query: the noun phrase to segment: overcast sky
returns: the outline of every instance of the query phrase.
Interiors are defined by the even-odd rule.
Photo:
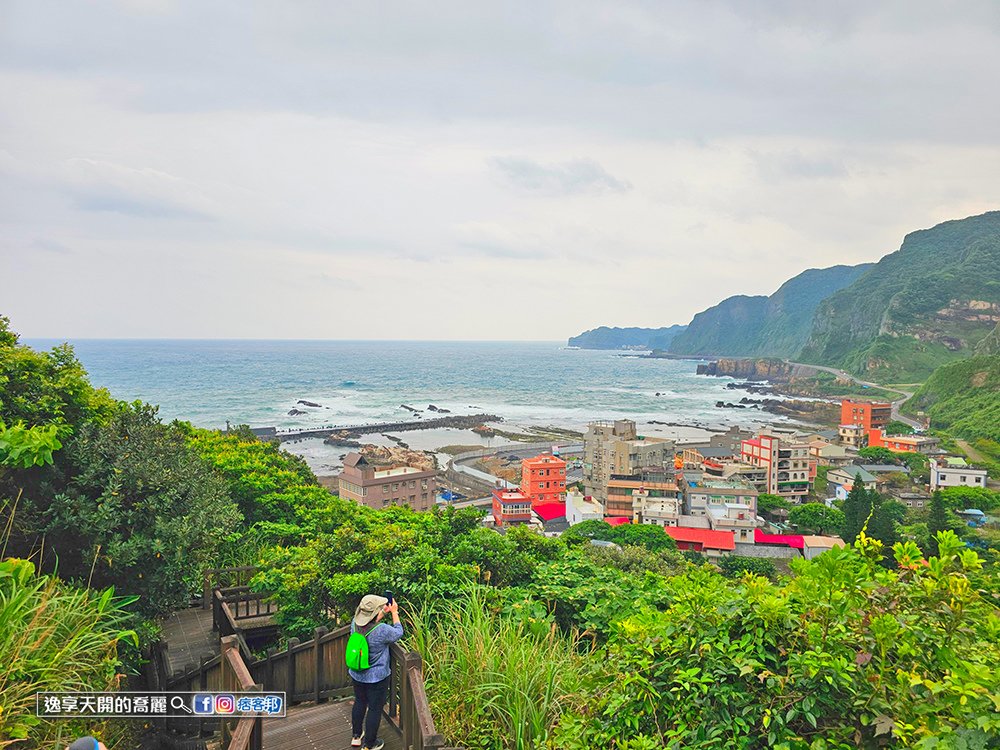
[[[807,2],[803,0],[695,0],[679,2],[282,2],[137,0],[66,2],[0,0],[0,310],[24,336],[471,339],[561,339],[597,325],[669,326],[734,293],[766,294],[805,268],[872,261],[897,248],[905,232],[1000,207],[1000,2]]]

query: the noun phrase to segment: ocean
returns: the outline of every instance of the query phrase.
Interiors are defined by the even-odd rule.
[[[286,428],[306,428],[404,419],[410,416],[402,404],[426,411],[431,404],[456,414],[491,413],[504,417],[508,431],[518,427],[553,426],[581,430],[593,419],[634,418],[643,434],[682,438],[706,434],[702,428],[717,429],[736,423],[747,424],[782,421],[777,417],[752,410],[716,409],[717,400],[738,400],[739,394],[725,388],[728,379],[695,375],[696,361],[639,358],[612,351],[572,350],[558,343],[217,340],[80,340],[70,341],[95,385],[106,387],[116,398],[156,403],[164,420],[181,419],[205,428],[224,428],[227,423]],[[398,433],[414,448],[431,450],[446,444],[483,444],[487,441],[464,429]],[[303,454],[320,474],[337,468],[340,450],[315,440],[285,444],[290,449]],[[46,348],[60,342],[50,340],[27,340],[35,348]],[[300,399],[321,405],[317,408],[296,404]],[[379,435],[364,440],[388,445]],[[689,427],[657,425],[653,421],[682,424]],[[289,416],[294,407],[305,414]]]

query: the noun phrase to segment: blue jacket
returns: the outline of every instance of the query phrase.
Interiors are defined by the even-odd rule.
[[[351,677],[358,682],[369,683],[376,683],[388,677],[390,673],[390,656],[389,645],[403,638],[403,625],[380,622],[366,634],[369,650],[369,668],[364,670],[348,670]],[[352,619],[351,631],[356,633],[357,629]]]

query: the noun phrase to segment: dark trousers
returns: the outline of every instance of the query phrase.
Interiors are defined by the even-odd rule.
[[[388,696],[390,678],[386,677],[383,681],[372,683],[364,683],[352,679],[355,699],[352,711],[352,728],[354,737],[360,735],[364,729],[364,747],[371,747],[375,745],[382,712]]]

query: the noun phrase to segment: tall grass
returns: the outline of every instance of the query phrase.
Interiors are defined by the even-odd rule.
[[[562,713],[576,706],[582,685],[584,663],[574,640],[559,633],[553,626],[533,627],[530,622],[494,611],[487,602],[487,588],[470,585],[453,601],[413,615],[414,629],[410,645],[424,656],[429,698],[438,731],[452,743],[485,750],[528,750],[542,745]]]
[[[54,747],[76,731],[84,734],[93,729],[78,722],[40,721],[35,717],[35,693],[41,691],[95,691],[117,689],[118,683],[116,646],[121,638],[135,638],[135,634],[122,628],[129,614],[122,608],[130,601],[114,598],[111,590],[96,592],[68,586],[52,576],[36,576],[33,563],[24,560],[8,559],[0,563],[0,749],[21,741],[18,747]]]

